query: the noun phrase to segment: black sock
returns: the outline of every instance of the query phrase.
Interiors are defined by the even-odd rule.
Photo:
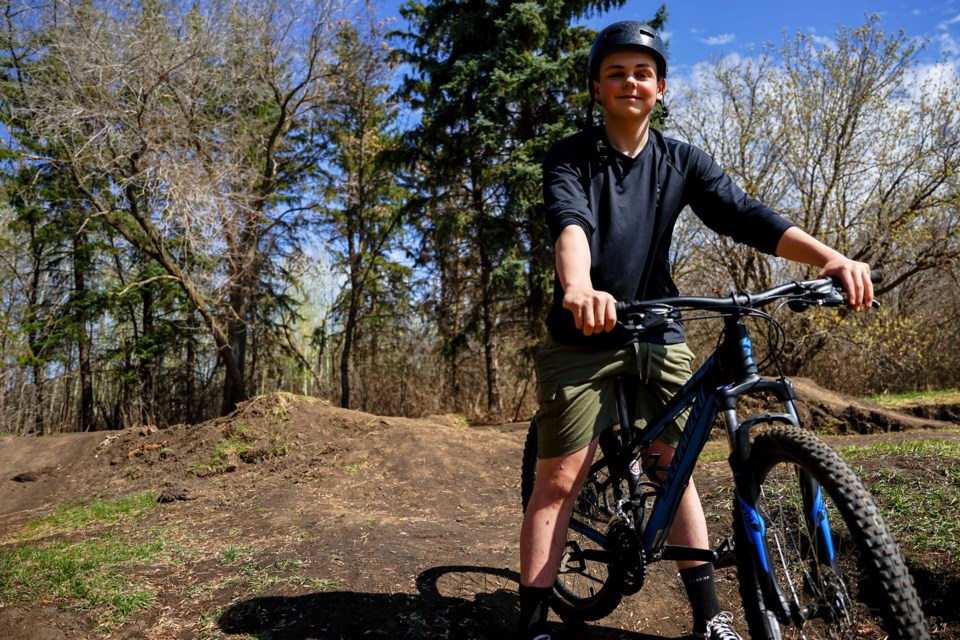
[[[552,597],[552,587],[537,587],[527,586],[520,584],[519,589],[520,612],[518,630],[518,638],[532,637],[536,633],[545,632],[550,598]]]
[[[715,584],[713,565],[709,563],[679,570],[680,575],[689,599],[693,615],[694,632],[700,634],[706,631],[706,623],[720,612],[720,607]]]

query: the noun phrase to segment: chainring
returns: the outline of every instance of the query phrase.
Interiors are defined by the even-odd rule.
[[[624,592],[628,596],[637,593],[643,586],[646,576],[646,564],[644,554],[640,547],[639,539],[634,529],[621,520],[616,520],[608,526],[606,549],[614,554],[619,568],[623,572]]]

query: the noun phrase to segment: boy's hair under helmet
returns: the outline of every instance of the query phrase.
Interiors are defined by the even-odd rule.
[[[667,73],[666,50],[665,44],[657,32],[647,24],[635,21],[620,21],[606,27],[600,31],[592,46],[588,59],[589,77],[591,81],[599,77],[600,64],[607,55],[614,52],[626,50],[638,50],[652,55],[656,61],[659,78],[665,78]]]

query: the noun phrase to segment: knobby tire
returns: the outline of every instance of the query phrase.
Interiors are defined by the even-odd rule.
[[[848,464],[830,447],[809,431],[789,426],[775,426],[756,435],[751,451],[753,478],[759,492],[758,509],[765,525],[771,568],[794,614],[792,622],[778,623],[764,602],[757,575],[762,569],[755,565],[739,508],[734,509],[736,551],[739,570],[740,589],[751,638],[778,638],[777,627],[785,640],[797,638],[880,638],[924,640],[930,635],[916,591],[901,554],[874,501]],[[824,536],[813,533],[804,512],[800,478],[804,472],[820,485],[831,527],[837,563],[831,567],[823,560]]]

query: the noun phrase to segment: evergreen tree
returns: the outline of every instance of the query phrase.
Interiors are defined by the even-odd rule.
[[[340,406],[351,407],[351,370],[362,331],[400,330],[399,323],[389,320],[401,317],[408,290],[408,269],[393,258],[400,237],[402,193],[391,165],[398,136],[395,125],[399,112],[396,101],[391,98],[389,84],[395,67],[384,41],[382,25],[371,22],[360,27],[347,23],[340,24],[334,50],[339,69],[334,81],[335,100],[330,125],[331,153],[328,160],[330,174],[323,212],[339,267],[346,272],[346,281],[336,302],[336,310],[342,331],[339,371]]]
[[[422,226],[424,259],[437,272],[441,285],[435,312],[445,344],[444,351],[450,366],[450,386],[455,396],[459,387],[458,359],[474,339],[482,349],[487,412],[503,413],[499,375],[502,333],[516,324],[526,326],[527,344],[538,339],[552,272],[551,245],[541,211],[540,164],[548,144],[584,125],[589,101],[585,60],[595,34],[586,28],[569,26],[574,19],[623,5],[621,1],[605,2],[441,0],[431,3],[409,2],[400,10],[412,26],[411,33],[400,34],[409,44],[402,58],[414,69],[403,84],[403,94],[423,120],[407,138],[412,160],[423,172],[423,193],[429,196]],[[662,7],[656,22],[666,19]]]

